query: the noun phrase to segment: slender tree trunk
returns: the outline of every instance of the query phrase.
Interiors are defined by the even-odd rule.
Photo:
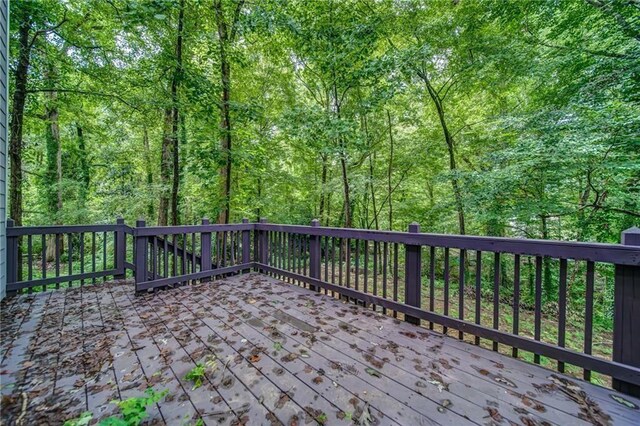
[[[394,145],[392,123],[390,114],[388,110],[387,111],[388,127],[389,131],[390,153],[388,167],[387,186],[388,184],[388,212],[389,230],[393,230],[393,220],[392,187],[392,176],[394,153]]]
[[[160,180],[160,192],[158,214],[158,226],[168,226],[168,220],[170,199],[170,185],[172,170],[172,162],[173,156],[172,152],[174,144],[171,136],[173,124],[173,112],[172,108],[166,108],[164,114],[163,135],[161,157]]]
[[[220,179],[220,187],[219,194],[223,205],[218,217],[218,223],[229,223],[231,186],[232,146],[232,128],[230,114],[231,80],[231,68],[226,48],[229,41],[229,36],[223,10],[221,1],[215,1],[214,6],[218,35],[220,61],[221,83],[222,90],[221,97],[221,114],[220,118],[221,136],[220,144],[223,157],[222,166],[219,173]]]
[[[179,215],[178,204],[180,180],[180,147],[178,134],[179,130],[180,117],[178,102],[178,92],[182,77],[182,61],[183,39],[184,15],[184,0],[180,0],[180,8],[178,20],[178,31],[175,54],[176,60],[176,66],[173,77],[171,86],[172,106],[172,128],[173,150],[173,176],[171,200],[172,225],[179,225]]]
[[[343,136],[341,134],[338,138],[338,145],[340,149],[340,161],[343,186],[344,205],[343,206],[343,221],[345,228],[352,228],[352,212],[350,196],[350,189],[348,177],[347,155],[346,148],[346,144]],[[334,102],[334,111],[338,120],[341,120],[341,109],[338,97],[337,87],[335,83],[335,77],[334,80],[333,90]]]
[[[261,218],[261,213],[262,213],[261,209],[262,201],[262,180],[260,176],[257,177],[256,200],[257,198],[256,207],[256,222],[259,222]]]
[[[47,101],[45,107],[45,121],[46,127],[45,132],[47,144],[46,146],[47,156],[46,189],[49,213],[53,215],[52,220],[56,225],[61,225],[62,195],[62,153],[60,137],[59,124],[58,95],[56,91],[47,92]],[[60,235],[51,235],[47,236],[46,255],[47,260],[53,260],[56,256],[56,239],[60,240]],[[47,72],[46,78],[51,87],[55,87],[56,79],[56,73],[55,69],[52,65]]]
[[[369,181],[370,193],[371,195],[375,229],[378,230],[380,229],[379,225],[378,212],[376,204],[375,190],[374,181],[374,165],[373,161],[375,157],[375,153],[372,149],[371,143],[369,135],[366,114],[363,118],[363,122],[365,131],[365,135],[367,142],[369,153]],[[368,225],[369,221],[367,218],[366,222]]]
[[[61,185],[62,175],[61,147],[59,125],[58,95],[56,91],[51,91],[46,94],[47,100],[45,106],[45,124],[47,167],[45,182],[49,213],[53,216],[51,219],[55,224],[60,224],[60,213],[62,209],[62,189]],[[55,87],[56,83],[56,71],[54,67],[50,66],[46,73],[46,80],[51,87]]]
[[[327,154],[321,154],[322,166],[321,177],[320,200],[319,215],[320,223],[325,223],[325,214],[326,194],[327,172],[328,167],[327,166]]]
[[[143,144],[145,163],[145,168],[148,197],[149,201],[147,207],[147,214],[148,218],[153,218],[155,215],[155,209],[153,199],[154,192],[153,191],[153,172],[151,164],[151,155],[149,143],[148,132],[147,128],[148,127],[144,126],[143,131]]]
[[[449,156],[449,167],[452,174],[451,182],[452,184],[459,225],[459,231],[461,235],[465,235],[465,221],[464,208],[461,191],[458,178],[456,175],[457,171],[455,156],[455,146],[453,137],[450,132],[445,117],[444,108],[440,97],[431,84],[431,83],[425,72],[419,72],[420,77],[422,78],[427,88],[429,94],[436,107],[438,116],[443,132]]]
[[[15,73],[15,88],[13,96],[10,129],[9,157],[10,161],[10,186],[9,191],[10,217],[14,220],[16,225],[22,225],[22,138],[23,130],[24,110],[27,92],[26,88],[30,63],[30,55],[32,44],[29,39],[32,27],[32,22],[30,18],[30,14],[24,10],[18,31],[19,47],[17,67]]]
[[[79,154],[80,155],[79,162],[80,169],[79,176],[81,184],[80,193],[80,203],[83,208],[85,208],[90,184],[90,174],[88,156],[83,128],[78,124],[76,124],[76,130]]]

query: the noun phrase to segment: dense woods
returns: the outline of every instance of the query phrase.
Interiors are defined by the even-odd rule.
[[[221,223],[266,217],[273,222],[305,224],[318,217],[323,225],[402,230],[412,221],[420,222],[423,231],[453,233],[618,242],[621,231],[638,222],[640,215],[640,3],[633,0],[502,1],[441,0],[419,1],[140,0],[15,1],[11,3],[10,215],[19,224],[113,222],[119,214],[132,221],[140,216],[159,224],[195,223],[205,215]]]

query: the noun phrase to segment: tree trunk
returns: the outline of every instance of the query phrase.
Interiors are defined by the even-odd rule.
[[[90,174],[86,143],[84,136],[83,128],[78,124],[76,124],[76,130],[78,145],[79,157],[79,167],[80,169],[78,174],[81,185],[79,197],[82,208],[86,208],[86,200],[87,200],[90,182]]]
[[[231,177],[232,155],[231,157],[232,141],[232,129],[230,115],[230,103],[231,89],[230,85],[231,71],[230,63],[226,50],[229,39],[226,22],[224,16],[221,0],[217,0],[214,4],[218,36],[220,60],[221,80],[222,93],[221,94],[221,114],[220,118],[221,136],[220,142],[223,159],[219,174],[220,178],[219,183],[219,188],[220,199],[223,205],[218,217],[218,223],[229,223],[230,207]]]
[[[158,214],[158,226],[168,226],[170,188],[170,184],[172,169],[172,158],[173,140],[171,135],[173,123],[173,112],[172,108],[166,108],[164,114],[164,120],[162,146],[160,176],[160,190]]]
[[[9,148],[10,170],[9,198],[10,208],[10,216],[15,222],[16,227],[22,225],[22,136],[23,130],[24,110],[27,92],[26,89],[30,59],[30,55],[32,44],[29,40],[30,33],[32,28],[32,22],[30,18],[30,14],[24,10],[18,32],[19,45],[18,60],[15,75],[15,88],[12,103],[12,110],[10,128],[10,139]]]
[[[59,126],[58,95],[56,91],[47,92],[47,101],[45,107],[45,115],[46,127],[45,131],[46,139],[46,151],[47,159],[46,182],[47,206],[49,213],[53,215],[51,219],[54,224],[60,225],[62,222],[60,215],[62,208],[62,155]],[[46,257],[48,261],[53,261],[57,255],[56,244],[56,238],[61,243],[61,235],[51,235],[47,236],[46,247]],[[51,87],[55,87],[56,73],[54,68],[50,66],[46,77]]]
[[[322,165],[321,178],[320,199],[319,216],[320,224],[325,223],[325,217],[326,195],[327,171],[327,154],[321,154]]]
[[[365,132],[365,136],[367,140],[368,149],[369,153],[369,181],[370,191],[371,195],[375,229],[378,230],[380,229],[379,225],[378,212],[376,204],[375,189],[373,181],[374,181],[374,166],[373,161],[375,156],[375,152],[372,149],[371,143],[368,130],[366,115],[363,117],[363,121]],[[368,218],[366,221],[367,225],[369,223]]]
[[[431,83],[425,72],[419,72],[419,76],[423,79],[427,88],[429,94],[435,105],[444,136],[447,147],[449,159],[449,167],[452,174],[451,182],[452,184],[459,225],[459,233],[465,236],[465,221],[464,208],[461,190],[459,185],[459,181],[456,175],[457,169],[455,158],[455,151],[454,140],[448,128],[442,103],[442,100],[431,84]]]
[[[172,226],[179,225],[179,219],[178,203],[180,180],[180,151],[178,134],[180,118],[178,102],[178,92],[182,77],[182,62],[183,38],[184,16],[184,0],[180,0],[180,8],[178,20],[178,31],[175,54],[176,60],[176,66],[173,77],[171,86],[172,106],[172,130],[173,152],[173,178],[171,200]]]
[[[389,131],[390,151],[390,157],[389,157],[387,182],[388,186],[388,212],[389,230],[393,230],[393,220],[392,187],[392,173],[393,167],[394,145],[391,116],[388,110],[387,111],[388,127]]]
[[[45,184],[47,197],[47,211],[53,216],[49,219],[56,224],[60,224],[60,214],[62,207],[62,190],[61,186],[62,174],[61,147],[59,125],[58,95],[56,91],[51,91],[46,94],[47,99],[45,105],[45,126],[47,163]],[[54,67],[50,66],[46,73],[46,79],[50,87],[55,87],[56,83],[56,71]]]
[[[148,196],[149,201],[147,207],[147,214],[148,218],[153,218],[155,215],[153,198],[153,173],[151,165],[151,156],[149,143],[148,132],[146,126],[143,129],[143,147],[144,151],[146,179]]]
[[[338,135],[338,145],[340,149],[340,159],[343,187],[343,195],[344,199],[343,208],[343,221],[345,228],[352,228],[352,213],[350,197],[350,189],[348,177],[347,155],[346,150],[346,145],[343,135]],[[337,87],[335,83],[335,79],[334,77],[333,91],[334,111],[338,120],[342,119],[341,118],[340,103],[338,97]]]

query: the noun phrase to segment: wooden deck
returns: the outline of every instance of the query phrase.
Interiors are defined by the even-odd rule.
[[[2,302],[1,343],[2,424],[59,424],[88,410],[100,419],[118,412],[112,400],[140,396],[150,385],[156,390],[168,390],[167,396],[150,410],[149,424],[194,424],[199,417],[207,424],[395,424],[412,425],[435,424],[521,424],[525,425],[640,424],[639,401],[593,385],[477,347],[263,275],[249,274],[135,297],[131,283],[117,282],[17,297]],[[205,365],[208,371],[201,388],[184,378],[198,363]]]

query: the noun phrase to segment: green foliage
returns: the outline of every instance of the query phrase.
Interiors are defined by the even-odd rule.
[[[63,425],[64,426],[84,426],[88,425],[91,421],[94,415],[90,412],[84,412],[78,418],[66,420]]]
[[[199,363],[185,375],[185,379],[189,381],[193,382],[193,388],[194,390],[202,386],[204,380],[206,376],[206,369],[205,365]]]
[[[145,392],[145,397],[135,397],[120,401],[113,401],[120,409],[123,419],[111,417],[101,421],[99,426],[138,426],[148,415],[146,409],[150,406],[157,403],[168,394],[168,390],[157,392],[152,388],[148,388]]]
[[[111,416],[107,418],[100,420],[98,426],[138,426],[146,418],[148,414],[146,410],[150,406],[157,403],[168,394],[168,390],[157,392],[152,388],[148,388],[145,392],[145,397],[134,397],[120,401],[111,401],[119,407],[122,417],[117,417]],[[85,426],[89,424],[93,418],[92,412],[84,412],[80,417],[65,421],[64,426]]]

